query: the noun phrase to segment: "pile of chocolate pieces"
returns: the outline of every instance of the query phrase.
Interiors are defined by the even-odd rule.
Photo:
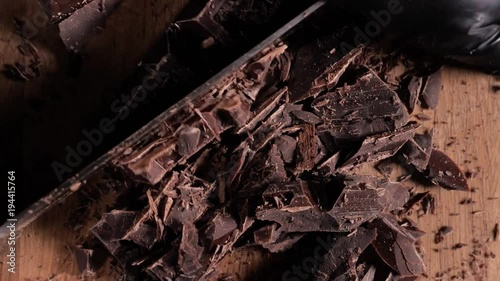
[[[425,116],[413,112],[416,107],[435,108],[441,87],[439,71],[423,77],[411,68],[398,76],[391,76],[388,65],[371,49],[359,47],[331,62],[309,81],[305,77],[301,51],[293,52],[283,43],[276,43],[216,86],[211,91],[183,103],[163,122],[161,127],[136,146],[120,148],[123,156],[108,167],[109,176],[106,185],[125,186],[127,191],[122,197],[134,201],[104,215],[90,231],[124,268],[124,276],[132,280],[238,280],[238,275],[220,271],[220,261],[232,251],[246,247],[257,247],[278,255],[296,256],[287,266],[268,271],[260,280],[416,280],[427,273],[417,241],[423,234],[407,216],[419,206],[431,206],[435,202],[428,192],[415,194],[403,182],[412,177],[426,179],[447,189],[464,191],[469,189],[464,175],[448,156],[432,147],[432,131],[418,123]],[[383,175],[389,168],[387,162],[399,164],[409,173],[396,182]],[[292,265],[303,264],[303,259],[314,256],[307,274],[291,271]],[[377,166],[382,173],[378,176],[359,174],[359,167],[366,165]],[[321,237],[330,241],[325,249],[314,255],[309,249],[316,248]]]

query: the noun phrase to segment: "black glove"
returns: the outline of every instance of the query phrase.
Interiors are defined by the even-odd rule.
[[[462,64],[490,73],[500,73],[500,0],[331,0],[336,4],[354,13],[362,13],[369,21],[366,27],[371,36],[375,36],[377,29],[372,20],[379,24],[381,32],[389,32],[404,40],[408,45]]]

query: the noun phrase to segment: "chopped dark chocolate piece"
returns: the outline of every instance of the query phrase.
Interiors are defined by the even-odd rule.
[[[151,276],[160,280],[173,280],[178,274],[176,269],[178,253],[178,240],[176,245],[174,244],[172,248],[167,251],[163,256],[145,270],[147,274]]]
[[[370,136],[365,139],[356,153],[340,165],[340,171],[346,171],[356,166],[366,163],[378,161],[389,158],[398,152],[401,147],[414,135],[416,129],[420,126],[416,124],[410,124],[393,132],[388,132],[377,135]]]
[[[93,252],[94,251],[90,249],[86,249],[81,246],[77,246],[76,248],[75,246],[75,251],[76,260],[78,267],[79,270],[83,275],[87,275],[88,273],[93,271],[92,265],[91,262],[91,257]]]
[[[340,159],[340,152],[334,154],[330,157],[321,163],[318,167],[319,172],[323,175],[327,176],[332,175],[336,172],[337,168],[336,168],[338,163]]]
[[[467,180],[458,166],[444,153],[434,149],[431,154],[428,166],[427,175],[433,182],[447,189],[454,190],[468,191],[470,189],[468,185]]]
[[[374,229],[366,229],[360,226],[352,235],[339,236],[328,235],[326,245],[331,245],[326,254],[322,258],[319,264],[313,269],[314,275],[313,280],[318,281],[326,281],[333,280],[337,276],[343,275],[347,272],[350,277],[355,279],[345,279],[348,280],[353,280],[357,279],[357,275],[355,266],[355,262],[359,256],[374,240],[377,236],[377,231]]]
[[[348,176],[343,181],[341,185],[343,190],[333,207],[328,213],[335,218],[339,225],[340,231],[351,231],[363,223],[375,217],[384,211],[388,212],[402,208],[409,198],[409,194],[406,188],[401,184],[384,179],[379,179],[372,176]]]
[[[427,168],[430,158],[432,150],[432,133],[426,133],[424,134],[415,134],[413,138],[408,141],[405,145],[402,150],[402,155],[406,162],[405,164],[411,165],[415,168],[420,172],[424,172]]]
[[[87,39],[97,31],[99,27],[103,26],[107,18],[122,0],[94,0],[73,12],[68,18],[59,23],[60,35],[64,44],[69,50],[78,51],[82,48]]]
[[[440,70],[433,74],[432,74],[425,80],[422,91],[421,96],[426,106],[431,109],[436,109],[437,107],[442,86],[442,71]]]
[[[440,242],[444,241],[444,237],[452,232],[453,232],[453,228],[448,226],[442,226],[436,233],[434,239],[434,243],[437,244],[442,243]]]
[[[115,254],[120,245],[119,241],[126,233],[129,228],[133,225],[136,218],[136,212],[126,211],[113,210],[110,213],[104,214],[100,221],[94,226],[90,230],[103,244],[107,248],[110,253]]]
[[[297,140],[294,138],[290,136],[285,135],[280,137],[276,141],[278,149],[280,152],[284,162],[289,164],[290,162],[291,164],[294,159],[296,154],[297,144]]]
[[[417,251],[415,246],[416,238],[411,235],[406,229],[398,224],[396,217],[386,215],[372,222],[369,226],[377,229],[377,236],[372,244],[376,251],[385,263],[402,276],[420,276],[426,273],[425,267],[421,257]]]
[[[310,97],[317,97],[321,93],[333,89],[337,84],[340,78],[344,73],[348,67],[354,60],[356,57],[362,53],[362,47],[354,49],[348,54],[341,59],[330,66],[317,78],[312,82],[310,89],[306,92],[301,91],[297,89],[296,92],[292,92],[292,96],[291,98],[292,102],[296,102],[301,101]],[[294,87],[293,90],[296,90]]]
[[[408,109],[409,113],[412,113],[415,107],[422,90],[423,83],[422,78],[418,77],[412,77],[408,86],[409,95],[408,102]]]
[[[396,130],[406,124],[408,119],[407,109],[400,100],[397,94],[392,90],[381,80],[372,73],[368,72],[358,79],[355,85],[348,85],[340,88],[333,92],[329,92],[315,99],[312,106],[316,115],[322,119],[324,124],[318,127],[318,131],[328,131],[334,138],[341,139],[347,139],[360,138],[379,133]]]
[[[198,272],[203,266],[201,263],[201,259],[203,252],[203,247],[199,245],[198,231],[195,226],[189,223],[185,223],[183,227],[182,232],[182,237],[181,242],[179,247],[179,251],[178,264],[181,272],[188,276],[195,276]]]
[[[216,245],[223,244],[233,231],[237,229],[238,226],[235,220],[228,214],[217,214],[213,219],[208,228],[205,232],[206,237],[211,240],[211,248]]]
[[[188,127],[190,126],[183,128],[180,133],[179,136],[177,144],[177,148],[180,155],[183,156],[192,155],[197,149],[200,138],[201,130],[195,127]]]

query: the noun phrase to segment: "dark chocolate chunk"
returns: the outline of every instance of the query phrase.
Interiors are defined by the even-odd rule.
[[[192,155],[197,149],[200,138],[201,130],[195,127],[186,126],[188,127],[183,128],[180,133],[178,138],[177,147],[179,154],[183,156]]]
[[[376,251],[385,263],[402,276],[420,276],[426,273],[425,267],[422,259],[416,249],[415,245],[416,239],[403,227],[397,223],[396,217],[392,216],[385,216],[374,221],[369,225],[377,230],[377,236],[372,244]]]
[[[310,89],[306,92],[300,89],[300,87],[296,88],[292,84],[292,96],[291,98],[292,102],[296,102],[301,101],[310,97],[317,97],[321,92],[332,90],[337,84],[340,78],[344,73],[350,64],[354,61],[356,57],[362,53],[362,47],[354,49],[348,54],[332,65],[328,67],[320,76],[315,79],[310,86]]]
[[[108,17],[121,1],[122,0],[94,0],[73,12],[70,16],[59,23],[60,35],[64,44],[69,50],[78,51],[82,48],[87,39],[97,31],[99,27],[102,27]]]
[[[320,264],[313,269],[314,275],[313,281],[325,281],[334,280],[333,277],[345,274],[347,272],[351,279],[345,279],[348,280],[353,280],[357,279],[355,263],[350,261],[356,261],[361,253],[372,243],[377,236],[377,231],[374,229],[366,229],[360,226],[355,232],[350,235],[340,236],[328,235],[326,243],[322,243],[331,247],[328,251],[322,258]]]
[[[204,250],[202,246],[199,245],[198,231],[194,225],[187,223],[183,225],[182,234],[182,238],[180,243],[179,250],[178,264],[180,271],[184,274],[188,276],[192,276],[197,274],[199,270],[203,267],[201,258]]]
[[[226,214],[217,214],[212,221],[205,232],[206,237],[211,241],[211,247],[218,245],[223,244],[233,231],[237,229],[238,226],[236,222],[230,215]]]
[[[375,217],[384,211],[388,212],[402,208],[409,198],[409,194],[406,188],[399,183],[393,182],[386,179],[381,179],[371,176],[347,176],[340,185],[343,190],[332,209],[327,212],[338,222],[340,231],[351,231],[363,223]]]
[[[432,133],[427,133],[423,134],[415,134],[413,138],[408,141],[405,145],[402,150],[402,155],[405,160],[405,164],[411,165],[420,172],[424,172],[427,168],[430,158],[432,150]]]
[[[278,148],[285,163],[292,163],[296,155],[297,141],[296,139],[290,136],[285,135],[278,138],[276,143]]]
[[[355,154],[345,161],[340,166],[340,171],[346,171],[356,166],[366,163],[378,161],[389,158],[398,152],[403,145],[414,135],[416,129],[420,126],[416,124],[410,124],[393,132],[388,132],[367,137],[363,142],[360,147],[355,153]]]
[[[161,280],[172,280],[178,275],[176,267],[177,263],[178,251],[178,240],[176,246],[175,242],[172,248],[166,251],[166,253],[159,259],[147,268],[145,270],[146,273],[154,278]]]
[[[94,226],[90,230],[96,238],[98,238],[108,250],[110,253],[115,254],[120,246],[119,240],[126,234],[128,229],[133,226],[136,216],[136,212],[114,210],[109,213],[103,215],[102,219]]]
[[[454,190],[468,191],[470,189],[468,185],[467,180],[462,172],[458,166],[444,153],[434,149],[431,153],[429,162],[428,166],[427,175],[433,182],[447,189]]]
[[[91,262],[91,258],[93,251],[93,250],[82,248],[84,247],[78,246],[75,249],[75,254],[76,260],[80,273],[84,274],[85,275],[93,270]]]
[[[318,131],[326,131],[331,134],[334,138],[341,139],[347,139],[360,138],[379,133],[396,130],[406,124],[408,119],[407,109],[400,100],[397,94],[385,83],[373,74],[368,72],[357,80],[356,85],[348,85],[340,88],[333,92],[329,92],[315,99],[312,106],[316,115],[322,119],[324,124],[318,127]]]
[[[412,113],[415,107],[422,90],[423,83],[422,78],[416,77],[412,77],[408,86],[409,95],[408,100],[408,109],[409,113]]]
[[[436,109],[437,107],[442,86],[442,70],[430,75],[427,79],[424,79],[424,83],[422,92],[421,97],[428,108],[432,109]]]

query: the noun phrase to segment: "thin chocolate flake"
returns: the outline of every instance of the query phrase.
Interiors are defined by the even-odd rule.
[[[322,122],[322,120],[317,116],[313,113],[301,110],[296,110],[291,112],[294,116],[304,122],[312,125],[316,125]]]
[[[444,153],[434,149],[431,153],[428,166],[427,173],[428,178],[432,180],[435,183],[447,189],[453,190],[468,191],[470,190],[467,180],[462,172],[458,166]]]
[[[428,109],[436,109],[437,107],[442,86],[442,72],[440,69],[439,71],[429,76],[426,80],[424,84],[422,92],[421,97]]]
[[[437,244],[442,243],[440,242],[444,241],[444,237],[449,234],[453,232],[453,228],[448,226],[442,226],[436,233],[434,239],[434,243]]]

